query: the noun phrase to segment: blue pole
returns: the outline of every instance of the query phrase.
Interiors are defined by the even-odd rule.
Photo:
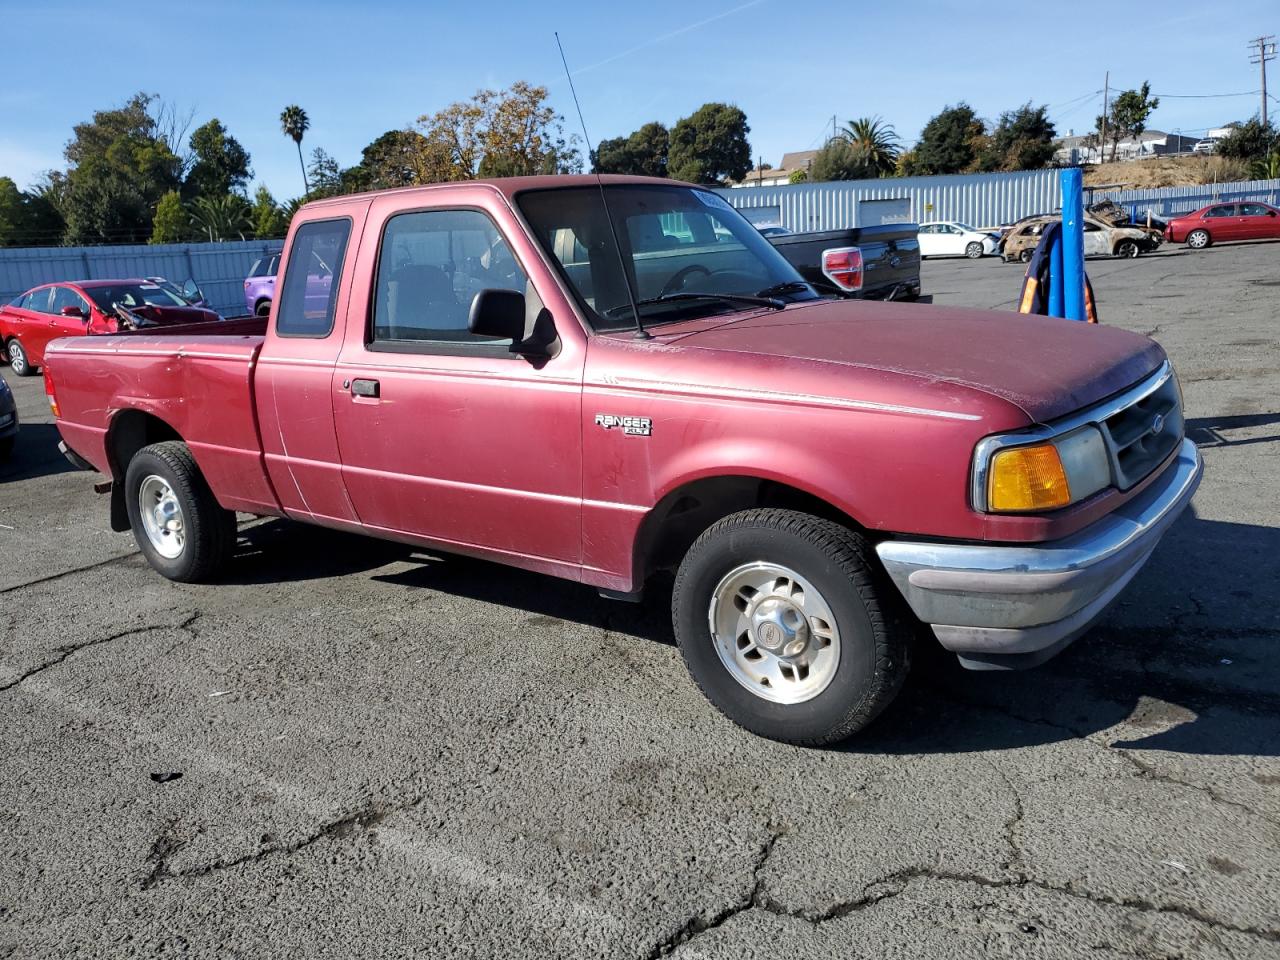
[[[1083,238],[1083,196],[1082,173],[1079,168],[1069,168],[1061,172],[1062,210],[1062,294],[1064,311],[1062,315],[1070,319],[1081,321],[1085,320],[1085,280]]]
[[[1060,230],[1052,242],[1049,251],[1049,287],[1047,309],[1047,316],[1064,317],[1063,274],[1063,240]]]

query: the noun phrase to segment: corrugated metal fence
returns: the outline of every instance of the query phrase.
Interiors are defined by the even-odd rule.
[[[866,224],[867,218],[908,205],[911,220],[956,220],[980,227],[992,227],[1033,214],[1057,211],[1060,205],[1059,170],[854,181],[727,189],[718,192],[759,226],[774,222],[795,231],[830,230]],[[243,281],[255,259],[282,249],[281,239],[198,244],[44,248],[0,248],[0,302],[6,302],[36,284],[70,280],[162,276],[180,284],[189,277],[196,280],[215,309],[227,316],[244,314]],[[1136,220],[1150,213],[1163,216],[1187,212],[1216,201],[1257,200],[1280,206],[1280,179],[1125,191],[1091,190],[1092,201],[1107,197],[1128,207]],[[872,200],[861,217],[859,203]],[[882,201],[906,201],[899,205]]]
[[[932,220],[955,220],[979,227],[992,227],[1038,213],[1051,213],[1061,208],[1059,170],[798,184],[785,186],[726,189],[718,192],[757,225],[778,224],[794,231],[818,231],[868,225],[868,217],[859,215],[859,204],[864,201],[909,200],[912,218],[917,222]],[[1129,208],[1137,220],[1145,216],[1148,208],[1153,215],[1166,216],[1188,212],[1215,201],[1256,200],[1280,206],[1280,179],[1139,190],[1086,189],[1086,202],[1108,198]]]
[[[90,279],[116,279],[161,276],[180,285],[189,277],[195,280],[215,310],[228,317],[246,313],[242,284],[255,259],[281,250],[283,242],[279,239],[195,244],[38,248],[0,248],[0,302],[7,302],[26,290],[41,283]]]
[[[810,183],[771,187],[746,187],[719,191],[724,198],[756,224],[776,223],[796,232],[827,230],[869,225],[857,210],[861,201],[909,200],[913,221],[954,220],[977,226],[994,226],[1038,212],[1049,212],[1060,206],[1059,172],[1054,170],[1040,171]]]
[[[1144,218],[1148,211],[1157,216],[1166,217],[1187,213],[1212,203],[1223,201],[1259,201],[1280,207],[1280,179],[1275,179],[1138,190],[1093,189],[1093,200],[1109,199],[1128,208],[1135,220]]]

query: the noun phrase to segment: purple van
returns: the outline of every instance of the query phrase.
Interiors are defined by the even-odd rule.
[[[276,279],[281,253],[275,253],[256,260],[244,282],[245,301],[248,313],[265,317],[270,311],[271,303],[274,297]]]

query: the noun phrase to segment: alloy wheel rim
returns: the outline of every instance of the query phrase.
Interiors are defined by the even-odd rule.
[[[10,346],[10,364],[15,373],[20,374],[26,371],[26,362],[25,353],[18,342],[14,341]]]
[[[140,485],[138,497],[140,515],[144,531],[153,549],[165,559],[175,559],[181,555],[185,546],[185,521],[181,505],[169,483],[159,475],[148,475]]]
[[[711,594],[708,617],[713,643],[723,666],[736,682],[756,696],[780,704],[799,704],[821,694],[833,680],[840,661],[840,634],[830,605],[811,583],[786,566],[762,561],[738,566],[723,577]]]

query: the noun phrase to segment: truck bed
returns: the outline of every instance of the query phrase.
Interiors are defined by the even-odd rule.
[[[916,223],[881,225],[830,231],[788,234],[767,238],[819,293],[859,299],[910,299],[920,295],[920,257]],[[826,249],[857,246],[863,255],[863,286],[859,292],[851,294],[838,290],[822,273],[822,252]]]

